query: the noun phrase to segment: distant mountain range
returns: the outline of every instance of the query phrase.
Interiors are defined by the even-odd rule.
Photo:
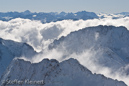
[[[93,12],[81,11],[75,13],[69,12],[70,13],[63,12],[57,13],[59,12],[51,12],[47,13],[43,12],[31,12],[28,10],[27,10],[23,12],[15,12],[17,11],[13,12],[0,12],[0,20],[4,21],[8,21],[12,19],[19,18],[21,18],[33,20],[39,20],[43,23],[47,23],[59,21],[64,20],[70,20],[68,19],[73,20],[77,20],[81,19],[83,20],[101,18],[106,18],[106,16],[112,16],[113,19],[117,19],[123,17],[127,17],[129,16],[129,12],[124,12],[111,14],[101,13],[97,15],[97,14]]]
[[[129,16],[129,12],[122,12],[120,13],[115,13],[117,14],[126,15],[124,16]]]
[[[34,20],[39,20],[43,23],[47,23],[52,22],[64,20],[68,19],[75,20],[83,19],[84,20],[98,18],[98,16],[93,12],[82,11],[75,13],[71,13],[73,12],[69,13],[63,12],[59,13],[55,12],[46,13],[42,12],[37,13],[35,12],[33,13],[28,10],[27,10],[23,12],[4,12],[6,13],[0,12],[0,20],[4,21],[8,21],[12,19],[19,18],[29,19]]]

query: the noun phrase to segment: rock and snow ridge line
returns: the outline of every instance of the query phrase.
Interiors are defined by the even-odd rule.
[[[11,62],[10,66],[9,66],[4,74],[1,79],[1,85],[2,86],[7,86],[7,82],[5,83],[2,82],[2,81],[11,80],[15,80],[15,79],[23,81],[21,84],[21,86],[25,86],[30,84],[23,82],[27,79],[29,79],[31,81],[36,81],[34,80],[40,81],[38,80],[43,80],[44,84],[44,86],[87,86],[85,85],[92,86],[126,86],[122,81],[112,80],[114,79],[106,78],[105,76],[98,74],[92,74],[88,69],[81,65],[80,64],[78,61],[72,58],[69,59],[59,63],[57,60],[53,59],[49,60],[50,59],[45,59],[38,63],[30,63],[29,61],[25,61],[21,59],[15,59]],[[41,85],[35,84],[34,83],[30,85],[33,86],[39,86]],[[17,84],[16,82],[15,84]],[[13,86],[13,84],[11,85]]]

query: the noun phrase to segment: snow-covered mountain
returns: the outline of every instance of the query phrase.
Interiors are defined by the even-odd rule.
[[[67,50],[67,53],[71,54],[74,53],[80,53],[88,49],[99,50],[101,50],[102,48],[103,52],[101,53],[111,54],[110,56],[108,55],[106,56],[111,57],[113,55],[113,57],[116,61],[115,57],[116,57],[120,58],[116,60],[121,61],[120,63],[129,63],[129,53],[126,52],[129,50],[129,32],[125,27],[124,27],[104,26],[100,25],[101,26],[93,27],[89,27],[78,31],[72,32],[67,36],[66,37],[62,36],[59,40],[55,40],[49,47],[49,49],[56,48],[63,51]]]
[[[24,56],[29,59],[30,58],[35,55],[36,55],[36,53],[33,48],[29,45],[25,43],[21,43],[10,40],[5,40],[1,38],[0,39],[0,78],[1,76],[6,69],[9,65],[12,60],[16,57],[19,57]]]
[[[56,86],[92,86],[126,86],[123,82],[115,80],[108,78],[105,77],[105,76],[97,74],[92,74],[88,69],[81,65],[79,63],[77,60],[70,58],[72,59],[69,59],[60,63],[56,60],[52,59],[53,60],[45,59],[43,60],[39,63],[32,63],[25,61],[21,59],[14,59],[10,65],[7,69],[3,76],[2,76],[0,84],[2,86],[7,86],[9,83],[10,85],[11,86],[18,85],[18,81],[20,82],[19,86],[29,86],[27,85],[36,86]],[[34,83],[35,81],[39,81],[38,83]],[[9,79],[10,81],[10,82],[8,81]]]
[[[129,52],[128,54],[129,48],[129,31],[124,27],[105,26],[99,25],[101,26],[93,27],[89,27],[78,31],[72,32],[68,35],[65,37],[61,37],[60,39],[56,40],[51,44],[49,46],[49,50],[51,50],[47,52],[49,52],[54,49],[55,51],[55,49],[58,51],[63,53],[63,54],[59,59],[63,60],[68,58],[73,57],[79,60],[81,64],[85,65],[88,69],[92,71],[92,72],[104,74],[108,76],[109,77],[108,73],[109,74],[115,74],[119,72],[119,73],[124,75],[128,75],[129,71],[123,72],[125,73],[121,72],[124,68],[125,67],[129,65]],[[127,67],[127,70],[129,70],[129,67]],[[121,79],[122,81],[122,78]]]
[[[28,10],[24,11],[26,12],[5,12],[7,13],[0,12],[0,20],[6,21],[17,18],[21,18],[35,20],[39,20],[43,23],[54,22],[54,21],[69,20],[67,19],[76,20],[83,19],[84,20],[98,18],[98,16],[93,12],[82,11],[75,13],[71,13],[73,12],[69,13],[62,12],[60,13],[54,12],[46,13],[42,12],[36,13],[37,12],[33,13]]]

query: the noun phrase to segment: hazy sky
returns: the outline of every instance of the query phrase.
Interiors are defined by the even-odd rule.
[[[20,12],[22,11],[29,10],[33,12],[59,12],[63,11],[68,12],[73,12],[82,11],[82,10],[94,12],[99,13],[99,12],[112,13],[125,12],[129,12],[129,0],[0,0],[0,12],[15,11],[20,11]]]

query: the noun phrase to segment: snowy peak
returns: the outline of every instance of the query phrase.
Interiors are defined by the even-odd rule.
[[[28,15],[32,13],[28,10],[25,11],[21,13],[25,14],[23,15]]]
[[[22,86],[24,86],[28,85],[28,83],[24,81],[28,80],[32,81],[35,80],[39,80],[43,81],[44,86],[78,86],[87,86],[85,85],[94,86],[127,86],[122,82],[120,82],[116,80],[113,80],[109,78],[107,78],[102,75],[93,74],[86,68],[79,64],[80,63],[76,60],[71,58],[72,59],[69,59],[60,63],[54,59],[52,60],[45,59],[39,63],[30,63],[30,62],[19,59],[14,59],[6,71],[1,79],[1,81],[12,80],[12,81],[16,79],[24,82],[21,83]],[[1,86],[6,86],[7,84],[7,82],[0,82]],[[32,86],[34,86],[37,84],[32,84]],[[16,82],[15,84],[17,84]]]
[[[81,18],[79,19],[87,20],[88,18],[93,19],[95,18],[93,17],[98,18],[98,16],[93,12],[80,11],[80,12],[75,13],[77,17]]]

